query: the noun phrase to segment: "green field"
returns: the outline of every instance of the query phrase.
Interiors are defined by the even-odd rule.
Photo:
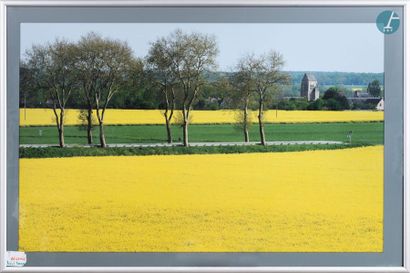
[[[266,137],[268,141],[314,140],[347,141],[347,133],[352,130],[352,144],[365,144],[370,145],[383,144],[383,136],[384,126],[383,122],[366,122],[362,123],[315,123],[293,124],[265,124]],[[160,143],[166,141],[166,135],[165,126],[157,125],[133,125],[127,126],[105,126],[106,139],[108,144],[113,143]],[[243,136],[240,130],[229,124],[223,125],[190,125],[189,130],[189,136],[190,142],[236,142],[243,141]],[[20,144],[58,144],[57,130],[55,127],[20,127]],[[67,126],[65,129],[65,142],[68,144],[86,144],[86,131],[82,130],[76,126]],[[252,125],[250,132],[251,141],[259,141],[258,129],[258,125]],[[173,126],[174,141],[177,142],[182,139],[182,129],[178,126]],[[98,144],[98,128],[93,131],[94,137],[94,143]]]

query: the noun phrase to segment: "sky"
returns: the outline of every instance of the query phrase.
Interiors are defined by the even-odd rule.
[[[151,42],[161,37],[166,36],[178,28],[187,32],[192,31],[214,35],[219,48],[219,53],[217,58],[218,70],[223,71],[232,71],[239,58],[249,53],[261,54],[270,50],[276,50],[283,54],[285,61],[284,71],[328,71],[351,72],[383,72],[383,47],[384,35],[377,30],[376,24],[342,23],[311,24],[245,23],[108,23],[22,23],[21,28],[21,57],[24,58],[24,52],[35,44],[42,44],[53,41],[57,38],[64,38],[71,41],[76,41],[82,36],[92,31],[106,37],[127,41],[136,56],[143,57],[147,54]]]

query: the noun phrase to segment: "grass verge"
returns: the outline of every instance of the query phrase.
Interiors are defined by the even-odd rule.
[[[102,148],[95,147],[89,148],[80,147],[64,148],[55,147],[39,148],[19,148],[19,154],[20,158],[46,158],[65,157],[88,156],[133,156],[156,155],[168,155],[191,154],[221,154],[244,153],[286,152],[290,152],[314,150],[327,150],[351,148],[357,147],[370,146],[369,144],[360,144],[356,143],[351,145],[339,144],[307,145],[278,145],[264,146],[260,145],[248,146],[224,146],[202,147],[185,147],[181,146],[169,147],[140,147],[136,148],[124,147]]]

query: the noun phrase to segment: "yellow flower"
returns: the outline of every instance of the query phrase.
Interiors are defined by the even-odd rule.
[[[20,159],[20,182],[19,249],[23,251],[45,251],[180,252],[358,252],[383,252],[383,146],[337,150],[277,153],[191,155],[90,157],[36,159]]]
[[[315,122],[333,122],[356,121],[383,121],[383,112],[379,111],[298,111],[270,110],[265,112],[265,122],[286,123]],[[161,110],[135,110],[113,109],[107,109],[105,117],[105,124],[164,124],[164,119]],[[236,119],[236,111],[230,110],[195,110],[191,112],[193,124],[222,123],[235,123]],[[41,125],[54,125],[54,115],[52,109],[20,109],[20,126]],[[66,110],[66,114],[65,125],[77,125],[81,122],[78,120],[79,110],[72,110]],[[257,122],[257,113],[251,110],[251,122]]]

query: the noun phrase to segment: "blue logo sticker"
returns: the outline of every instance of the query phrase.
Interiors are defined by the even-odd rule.
[[[392,11],[382,11],[378,16],[376,20],[377,27],[379,31],[385,34],[391,34],[397,31],[399,27],[400,23],[400,19],[396,12]]]

